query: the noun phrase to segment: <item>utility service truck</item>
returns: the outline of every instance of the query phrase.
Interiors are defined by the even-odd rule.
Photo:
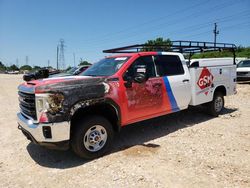
[[[25,82],[18,87],[20,111],[17,115],[18,119],[18,127],[28,139],[37,144],[51,148],[64,149],[71,149],[80,157],[91,159],[102,156],[110,147],[114,134],[126,125],[186,109],[190,106],[205,105],[212,116],[218,116],[224,107],[224,96],[236,94],[236,79],[235,48],[234,44],[187,41],[172,41],[172,45],[135,45],[112,49],[103,51],[114,55],[105,58],[94,64],[81,74],[76,76],[43,79]],[[234,54],[234,58],[190,59],[192,53],[204,53],[208,51],[220,51],[229,50]],[[189,55],[189,60],[185,60],[184,56]]]

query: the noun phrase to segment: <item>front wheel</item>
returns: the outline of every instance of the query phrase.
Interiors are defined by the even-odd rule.
[[[87,118],[79,120],[74,126],[73,133],[71,139],[71,146],[74,152],[79,156],[83,158],[89,159],[93,159],[101,156],[105,154],[108,150],[109,149],[112,142],[113,136],[113,131],[111,123],[105,118],[101,116],[91,116]]]
[[[213,101],[209,102],[207,105],[209,114],[210,114],[217,117],[220,114],[224,107],[224,97],[222,93],[218,92],[217,92],[214,94]]]

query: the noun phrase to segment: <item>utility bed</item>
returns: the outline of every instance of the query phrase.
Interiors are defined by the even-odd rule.
[[[236,67],[234,63],[234,58],[208,58],[206,59],[192,59],[190,62],[189,68],[191,80],[191,86],[192,96],[191,100],[190,105],[197,105],[209,102],[213,99],[214,89],[223,85],[225,89],[224,92],[225,95],[231,95],[236,93],[236,88],[235,84],[236,80]]]

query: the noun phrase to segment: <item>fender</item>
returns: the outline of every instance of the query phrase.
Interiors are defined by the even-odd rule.
[[[116,124],[118,129],[116,130],[120,131],[121,125],[121,111],[119,105],[114,101],[110,98],[97,98],[99,99],[83,100],[79,101],[72,106],[70,110],[70,121],[71,121],[73,117],[79,110],[83,110],[92,107],[98,107],[98,105],[103,106],[107,105],[109,107],[114,110],[117,120],[115,124]],[[105,114],[105,112],[102,113]]]
[[[224,96],[228,95],[227,94],[227,90],[225,86],[226,85],[218,85],[214,88],[213,93],[212,97],[213,96],[214,96],[215,91],[221,91]]]

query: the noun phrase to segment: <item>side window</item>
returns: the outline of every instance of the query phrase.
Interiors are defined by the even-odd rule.
[[[154,59],[157,71],[160,77],[161,76],[166,76],[177,75],[184,74],[184,71],[182,63],[178,56],[174,55],[157,55],[159,56],[154,56]]]
[[[141,65],[147,66],[146,67],[146,76],[149,78],[154,77],[156,76],[154,63],[152,57],[153,56],[142,56],[135,60],[132,64],[127,70],[124,76],[124,80],[128,80],[130,76],[130,78],[133,78],[135,75],[136,71],[136,67],[140,66]]]

